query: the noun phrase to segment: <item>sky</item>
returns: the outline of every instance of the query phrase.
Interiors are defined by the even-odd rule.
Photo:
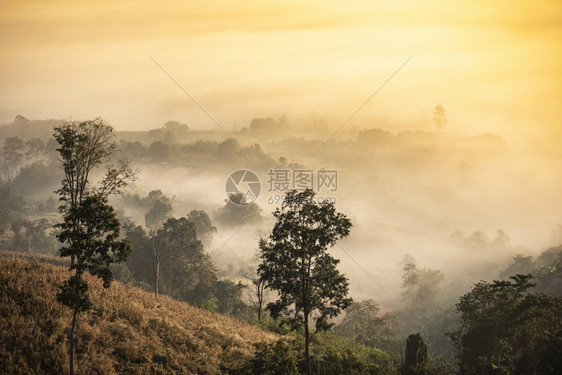
[[[562,2],[555,0],[508,0],[350,1],[315,0],[307,1],[244,0],[240,1],[173,1],[119,0],[115,1],[1,0],[0,13],[0,124],[11,122],[18,113],[30,119],[62,118],[85,119],[101,116],[119,130],[144,130],[158,127],[172,119],[187,123],[194,129],[214,130],[218,128],[188,96],[187,92],[226,129],[240,129],[257,117],[285,115],[295,123],[324,119],[335,130],[390,77],[382,89],[362,109],[348,125],[360,128],[379,127],[394,131],[409,129],[432,130],[432,112],[437,103],[445,106],[449,131],[465,134],[498,133],[516,142],[525,142],[540,147],[556,147],[562,138]]]

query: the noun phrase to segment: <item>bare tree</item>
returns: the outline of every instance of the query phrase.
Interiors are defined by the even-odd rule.
[[[257,271],[257,264],[255,265],[250,265],[247,270],[242,271],[241,276],[249,283],[249,287],[245,288],[246,295],[248,300],[249,304],[254,307],[257,315],[258,322],[262,323],[263,311],[265,306],[267,294],[266,285],[265,281],[261,278]]]

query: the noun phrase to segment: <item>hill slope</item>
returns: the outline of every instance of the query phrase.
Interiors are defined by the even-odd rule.
[[[166,297],[156,300],[152,294],[115,282],[106,290],[96,278],[87,277],[94,307],[79,316],[76,334],[77,340],[77,373],[100,374],[126,373],[131,374],[218,374],[222,354],[228,352],[231,357],[248,358],[253,355],[253,344],[260,341],[272,341],[276,339],[275,335],[231,318],[212,313]],[[68,374],[68,334],[71,318],[71,311],[57,303],[55,296],[57,284],[69,276],[68,271],[63,267],[25,260],[10,254],[0,252],[0,373],[13,374]]]

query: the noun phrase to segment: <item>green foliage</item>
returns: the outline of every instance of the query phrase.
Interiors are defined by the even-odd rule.
[[[22,217],[28,210],[27,203],[21,194],[16,190],[9,186],[0,186],[0,230],[9,228],[13,222],[22,219]]]
[[[342,310],[350,306],[352,299],[348,297],[348,281],[336,268],[339,261],[327,253],[328,246],[333,246],[341,239],[348,235],[351,224],[350,220],[343,214],[336,212],[334,205],[328,202],[318,203],[313,199],[315,194],[311,189],[300,193],[294,190],[288,192],[281,208],[277,208],[274,215],[277,220],[269,239],[261,239],[259,244],[261,263],[258,268],[259,276],[266,282],[265,287],[277,292],[279,297],[277,301],[268,303],[266,308],[273,318],[283,318],[290,322],[294,328],[305,327],[305,355],[307,374],[311,372],[309,353],[309,318],[315,321],[316,330],[327,330],[334,324],[329,321],[340,314]]]
[[[21,169],[18,175],[14,178],[13,185],[15,188],[27,197],[39,197],[43,198],[55,189],[63,176],[59,167],[55,164],[46,165],[41,161],[26,166]]]
[[[164,162],[168,160],[170,156],[170,146],[166,143],[162,141],[155,141],[150,144],[148,150],[148,154],[151,159],[157,162]]]
[[[126,262],[127,267],[129,268],[137,285],[141,286],[146,290],[154,288],[154,279],[152,263],[152,241],[142,226],[136,226],[130,225],[125,228],[127,238],[129,238],[134,249],[131,253]]]
[[[374,300],[366,300],[359,302],[354,302],[350,307],[346,309],[344,319],[334,328],[334,332],[342,336],[354,340],[367,346],[384,350],[397,356],[401,353],[400,336],[400,328],[395,316],[390,313],[381,314],[380,307]]]
[[[241,318],[247,316],[249,312],[249,307],[242,302],[242,294],[245,287],[240,283],[235,283],[230,280],[218,280],[215,285],[212,292],[217,301],[217,306],[216,311],[222,314],[229,315]]]
[[[257,118],[253,119],[250,123],[249,129],[252,133],[256,133],[262,135],[270,135],[281,134],[288,129],[285,128],[287,127],[286,118],[280,118],[278,121],[271,117],[265,118]]]
[[[3,170],[4,174],[7,180],[11,181],[16,176],[23,161],[25,149],[25,144],[23,140],[18,137],[8,137],[4,140],[3,149],[3,163],[4,161]]]
[[[156,233],[154,237],[155,247],[160,255],[161,263],[160,267],[161,277],[161,292],[196,305],[200,304],[210,297],[214,286],[217,280],[215,267],[208,255],[204,251],[203,247],[196,235],[195,224],[183,217],[178,219],[170,218],[164,224]]]
[[[39,157],[45,153],[45,142],[40,138],[34,137],[25,142],[26,150],[26,154],[27,158],[33,160],[36,164],[39,160]]]
[[[558,297],[562,297],[562,245],[556,247],[552,247],[543,252],[538,258],[537,262],[541,264],[533,273],[537,280],[537,290],[541,292],[550,294]]]
[[[419,324],[416,324],[416,328],[424,338],[429,350],[430,356],[432,359],[432,367],[438,366],[437,362],[444,362],[439,365],[447,366],[452,364],[456,353],[456,350],[453,343],[446,333],[456,330],[460,322],[455,305],[446,303],[436,308]]]
[[[513,257],[513,261],[507,268],[500,272],[499,276],[501,279],[505,279],[512,275],[521,274],[528,274],[534,272],[532,271],[538,267],[534,261],[532,256],[526,256],[519,254]]]
[[[89,180],[92,171],[111,158],[116,146],[112,141],[112,128],[105,125],[101,119],[78,123],[64,124],[54,129],[54,136],[60,147],[58,149],[64,174],[58,194],[62,203],[59,209],[63,220],[55,226],[60,230],[56,237],[63,245],[60,250],[61,257],[71,257],[70,270],[75,273],[60,286],[56,299],[73,310],[72,324],[69,336],[70,342],[70,373],[74,375],[75,331],[78,312],[91,308],[88,292],[88,285],[82,278],[86,271],[102,280],[104,288],[108,288],[112,280],[111,264],[124,262],[132,249],[128,239],[120,239],[120,224],[113,209],[107,202],[107,196],[122,189],[134,175],[127,162],[120,162],[118,167],[108,166],[104,178],[100,180],[98,187],[92,187]]]
[[[261,209],[255,202],[249,203],[245,202],[245,197],[243,193],[237,193],[231,195],[225,202],[225,206],[219,209],[215,219],[219,223],[225,226],[241,226],[245,224],[254,224],[259,222],[262,220]]]
[[[130,142],[122,140],[120,143],[120,153],[124,158],[137,160],[142,158],[147,153],[147,149],[140,141]]]
[[[408,255],[405,255],[402,280],[402,298],[406,304],[407,308],[417,320],[422,320],[432,310],[439,304],[442,293],[442,287],[444,276],[440,271],[426,268],[421,268],[417,266],[415,259]]]
[[[256,349],[254,358],[251,362],[252,374],[259,375],[294,375],[298,374],[297,361],[297,356],[291,344],[285,340],[281,339],[276,342],[271,344],[262,342],[254,345]]]
[[[396,374],[396,366],[395,361],[390,354],[379,349],[366,346],[356,341],[332,334],[329,332],[315,333],[312,338],[313,345],[312,372],[315,374],[337,375],[344,374],[352,375],[369,374]]]
[[[401,373],[405,375],[424,375],[429,374],[428,368],[429,368],[428,350],[424,340],[419,333],[408,336],[406,343],[405,360]]]
[[[314,318],[317,329],[327,329],[331,327],[330,319],[336,316],[344,309],[350,306],[352,299],[347,297],[348,283],[346,278],[337,271],[336,267],[339,261],[327,253],[328,246],[332,246],[349,234],[351,223],[343,214],[336,212],[333,203],[315,203],[314,192],[309,190],[300,193],[293,191],[289,192],[281,208],[276,209],[274,215],[277,221],[269,238],[260,240],[261,262],[258,269],[261,276],[266,282],[266,287],[279,292],[279,300],[268,304],[267,309],[274,318],[283,317],[289,318],[296,327],[304,325],[305,318],[314,311],[319,312]]]
[[[86,311],[90,309],[92,305],[88,292],[88,284],[82,279],[81,275],[73,275],[67,280],[66,280],[61,284],[57,293],[57,301],[70,308],[75,311]]]
[[[543,359],[550,353],[557,350],[549,345],[558,343],[559,332],[562,328],[562,298],[537,293],[529,295],[528,290],[534,286],[531,275],[516,275],[505,281],[483,282],[477,283],[471,291],[460,298],[457,308],[461,316],[461,327],[451,335],[459,349],[461,371],[471,374],[490,373],[491,371],[525,373],[527,369],[541,369]]]
[[[93,275],[100,277],[107,288],[111,281],[111,273],[108,267],[111,264],[125,261],[132,249],[129,239],[119,239],[120,231],[120,224],[112,207],[107,204],[107,198],[97,195],[93,195],[85,197],[80,204],[74,206],[64,214],[63,221],[55,226],[61,231],[56,236],[63,245],[60,250],[61,257],[73,256],[76,262],[69,268],[76,271],[76,275],[81,275],[86,271]],[[80,225],[76,226],[77,221]]]
[[[154,202],[152,206],[149,210],[145,215],[145,222],[146,226],[152,230],[158,229],[167,219],[171,217],[173,210],[171,200],[163,195],[161,195],[154,198]]]
[[[204,245],[208,246],[211,244],[213,237],[213,233],[217,233],[217,228],[213,225],[211,220],[207,213],[203,210],[193,210],[187,215],[187,219],[195,225],[195,229],[198,237]]]
[[[27,220],[19,220],[13,223],[11,227],[13,234],[11,247],[14,251],[47,254],[54,255],[56,251],[56,240],[52,231],[52,225],[46,218],[33,221]]]

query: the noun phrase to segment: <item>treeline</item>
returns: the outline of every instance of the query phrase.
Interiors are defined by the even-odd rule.
[[[16,168],[3,176],[8,180],[0,190],[3,234],[2,245],[16,251],[31,253],[39,252],[72,256],[70,269],[76,272],[77,288],[70,280],[62,285],[59,301],[74,309],[73,328],[78,311],[87,311],[91,306],[77,304],[76,300],[88,302],[88,286],[82,277],[88,273],[102,277],[106,288],[112,277],[154,293],[156,298],[162,294],[208,310],[230,315],[287,336],[277,343],[257,343],[253,360],[241,359],[225,348],[221,361],[222,372],[236,374],[443,374],[456,372],[469,374],[556,373],[561,369],[562,325],[562,246],[548,249],[535,259],[519,255],[501,274],[502,280],[477,283],[454,304],[441,298],[444,276],[441,271],[419,266],[414,257],[405,257],[402,268],[402,293],[398,309],[386,312],[373,300],[352,302],[348,295],[348,279],[337,271],[338,260],[326,251],[349,234],[350,220],[335,210],[334,203],[315,203],[311,190],[300,194],[293,190],[274,215],[278,222],[269,236],[263,236],[258,243],[259,259],[238,279],[220,278],[209,248],[217,229],[207,211],[194,209],[179,217],[173,217],[173,200],[156,189],[144,197],[134,194],[122,194],[123,206],[136,209],[143,219],[130,219],[114,210],[107,200],[104,180],[117,185],[120,180],[110,167],[100,185],[91,184],[87,174],[72,172],[84,179],[84,194],[75,194],[68,188],[69,172],[57,193],[61,198],[58,204],[52,199],[29,205],[14,187],[17,177],[33,166],[55,164],[44,143],[39,154],[24,152],[26,143],[8,137],[4,144],[4,164]],[[199,154],[205,163],[241,161],[272,162],[258,146],[242,147],[230,139],[219,143],[201,141],[181,146],[171,140],[155,141],[136,155],[159,163]],[[246,204],[241,195],[231,197],[215,216],[214,221],[223,225],[237,225],[260,222],[262,210],[255,204]],[[88,144],[81,136],[92,124],[110,135],[112,130],[100,120],[60,127],[58,142],[89,161],[89,157],[75,140]],[[507,237],[502,231],[492,240],[478,231],[469,236],[456,232],[451,238],[458,246],[496,250],[506,248]],[[121,156],[131,156],[132,148],[145,147],[142,143],[122,143]],[[64,167],[74,168],[78,165],[63,149],[61,153]],[[113,243],[123,244],[123,255],[112,260]],[[182,124],[169,124],[170,128],[188,131]],[[108,156],[115,150],[112,142],[105,146]],[[55,237],[65,246],[53,245]],[[72,202],[77,195],[84,202]],[[24,166],[24,155],[28,155],[28,164]]]

